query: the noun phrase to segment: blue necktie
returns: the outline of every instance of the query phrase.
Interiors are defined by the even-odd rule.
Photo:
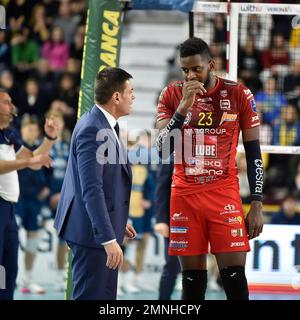
[[[119,125],[117,122],[116,125],[115,124],[114,129],[116,133],[118,138],[119,138],[119,132],[120,128],[119,130]]]

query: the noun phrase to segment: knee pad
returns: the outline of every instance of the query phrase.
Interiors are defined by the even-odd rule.
[[[207,270],[186,270],[182,272],[182,300],[204,300],[205,298],[205,293],[207,286]]]
[[[222,269],[220,272],[221,277],[223,285],[227,298],[227,300],[249,300],[249,294],[247,280],[245,274],[245,267],[241,266],[229,266],[229,267]]]
[[[26,252],[33,254],[36,254],[38,251],[39,242],[40,238],[38,235],[37,237],[29,239],[27,239],[27,242],[25,248],[24,248]]]

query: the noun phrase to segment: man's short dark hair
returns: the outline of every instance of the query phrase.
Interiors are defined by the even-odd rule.
[[[209,48],[207,43],[203,40],[199,38],[193,37],[192,37],[183,42],[179,47],[180,53],[180,57],[182,58],[196,55],[198,54],[205,57],[209,60],[212,58],[212,55]]]
[[[96,77],[94,87],[94,96],[95,102],[103,105],[107,103],[115,92],[123,93],[125,86],[126,81],[132,78],[132,76],[124,70],[119,68],[113,68],[109,67],[99,72]]]

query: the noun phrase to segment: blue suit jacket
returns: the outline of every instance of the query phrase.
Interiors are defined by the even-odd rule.
[[[101,247],[101,243],[116,238],[120,245],[123,240],[128,214],[132,178],[130,165],[124,163],[127,158],[124,148],[118,148],[116,139],[106,118],[99,108],[95,106],[89,112],[85,113],[77,123],[73,131],[67,168],[61,192],[61,196],[57,210],[54,225],[61,237],[74,243],[93,248]],[[106,149],[116,155],[116,164],[106,163],[101,165],[98,160],[103,160],[103,150]],[[105,133],[106,139],[103,139],[103,129]]]

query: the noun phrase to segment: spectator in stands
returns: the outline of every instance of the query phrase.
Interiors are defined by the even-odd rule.
[[[292,195],[287,195],[282,204],[280,212],[276,214],[274,214],[271,220],[271,224],[281,224],[296,225],[300,225],[300,214],[297,213],[297,199]]]
[[[49,104],[49,99],[44,92],[40,90],[39,84],[36,79],[32,78],[27,78],[25,85],[25,92],[23,97],[18,108],[19,115],[21,116],[25,114],[35,115],[38,116],[39,120],[43,120],[45,112],[48,110]]]
[[[69,73],[64,73],[61,78],[59,82],[59,85],[57,89],[57,99],[63,101],[70,107],[74,110],[72,114],[75,114],[75,109],[78,103],[78,93],[79,93],[75,85],[73,75]]]
[[[224,14],[218,13],[217,13],[214,20],[214,42],[217,43],[222,44],[220,45],[225,46],[226,44],[226,33],[227,35],[226,28],[226,23],[224,18]]]
[[[36,67],[32,75],[37,81],[42,92],[45,92],[49,97],[53,96],[56,88],[55,89],[55,84],[53,72],[50,69],[49,63],[47,59],[43,58],[41,58],[36,62]]]
[[[226,75],[225,62],[221,56],[218,56],[214,58],[215,63],[215,67],[214,71],[216,76],[224,78],[226,78]]]
[[[56,90],[56,100],[58,100],[64,102],[66,106],[65,110],[61,110],[63,113],[65,117],[65,123],[67,128],[71,130],[73,130],[74,127],[76,123],[77,116],[76,111],[78,103],[78,87],[75,86],[74,79],[73,75],[69,73],[64,73],[60,79],[58,88]]]
[[[291,32],[290,37],[289,44],[292,49],[299,48],[300,48],[300,28],[293,28]]]
[[[272,26],[273,28],[273,23],[271,15],[249,14],[240,14],[240,32],[239,39],[241,47],[245,47],[250,37],[252,37],[254,41],[255,47],[257,50],[261,51],[270,46],[271,32]]]
[[[29,74],[29,72],[33,70],[36,62],[39,58],[39,47],[34,41],[29,38],[29,28],[23,28],[19,31],[18,31],[11,41],[12,46],[11,50],[11,54],[12,64],[15,68],[16,74],[20,80],[18,81],[23,81]]]
[[[282,34],[274,34],[272,38],[272,42],[271,46],[263,51],[262,56],[262,62],[263,68],[271,71],[272,75],[275,75],[281,73],[283,69],[284,70],[288,68],[287,67],[289,63],[289,53],[287,43],[285,39]]]
[[[59,9],[59,16],[54,20],[53,25],[55,27],[59,27],[62,29],[64,40],[65,38],[66,43],[71,44],[73,40],[77,25],[78,25],[78,19],[72,15],[70,1],[66,0],[60,2]]]
[[[257,109],[261,111],[265,123],[273,125],[276,119],[279,119],[280,115],[281,108],[287,105],[287,101],[283,94],[276,90],[276,80],[274,77],[270,77],[264,82],[264,86],[263,91],[257,92],[256,99]]]
[[[281,108],[281,114],[279,122],[274,125],[273,136],[273,145],[290,146],[295,146],[300,145],[300,124],[296,106],[290,103],[286,107]]]
[[[42,169],[37,171],[27,168],[19,171],[20,195],[16,210],[21,219],[22,225],[26,231],[26,242],[24,246],[25,256],[24,255],[25,268],[24,277],[22,280],[21,292],[26,293],[41,294],[45,293],[45,289],[35,282],[33,274],[34,264],[38,250],[40,236],[39,232],[42,226],[41,208],[43,203],[49,194],[49,189],[47,186],[47,181],[44,169]],[[33,151],[40,145],[39,139],[41,135],[38,118],[34,116],[24,115],[21,124],[21,129],[22,139],[26,147]]]
[[[294,173],[291,177],[290,181],[291,181],[289,185],[289,189],[294,191],[297,196],[298,194],[298,199],[300,196],[300,163],[299,158],[300,157],[296,156],[298,158],[294,161],[296,162],[295,166],[291,165],[293,173]],[[293,168],[294,166],[295,168],[295,169]]]
[[[8,92],[15,104],[17,108],[19,107],[21,99],[20,89],[18,84],[15,82],[15,78],[12,72],[8,69],[5,69],[1,71],[0,76],[0,87],[4,89]]]
[[[58,15],[58,11],[60,2],[55,0],[43,0],[41,1],[45,8],[46,17],[46,21],[47,25],[53,25],[54,18]]]
[[[31,31],[30,35],[31,39],[35,40],[36,42],[39,46],[46,41],[47,41],[50,35],[49,33],[49,29],[50,25],[47,22],[45,8],[43,4],[37,3],[33,8],[29,22],[30,30]]]
[[[65,69],[69,55],[69,48],[68,44],[64,41],[63,31],[61,27],[57,26],[52,29],[51,35],[51,39],[48,41],[44,43],[42,50],[42,56],[48,60],[51,70],[55,72],[63,71]]]
[[[265,123],[263,114],[260,109],[257,108],[257,112],[259,116],[260,122],[260,141],[261,145],[271,145],[273,137],[273,129],[271,125],[266,123]]]
[[[247,163],[246,158],[244,153],[238,153],[236,159],[238,171],[239,184],[240,188],[240,193],[242,200],[243,204],[250,204],[251,200],[250,198],[251,194],[250,193],[248,180],[247,173]]]
[[[286,76],[284,79],[284,88],[283,86],[284,93],[287,98],[287,99],[295,101],[299,100],[300,96],[300,63],[299,58],[295,60],[294,59],[290,65],[290,72]]]
[[[73,75],[75,84],[78,88],[80,85],[80,80],[81,82],[80,76],[81,64],[81,60],[76,59],[72,58],[69,58],[67,62],[67,65],[65,71],[66,72]]]
[[[32,1],[19,0],[15,0],[13,1],[9,1],[6,11],[7,17],[8,17],[9,27],[10,30],[13,35],[21,30],[24,26],[28,26],[28,19],[30,16],[34,2]]]
[[[5,30],[0,30],[0,70],[1,70],[5,68],[10,67],[11,63],[11,58],[10,45],[6,38],[6,34]]]
[[[194,19],[194,29],[197,30],[197,35],[201,36],[202,39],[206,42],[210,44],[213,42],[214,32],[214,24],[213,20],[209,14],[202,12],[198,11],[200,12],[197,12],[197,19]]]
[[[76,59],[80,61],[82,60],[83,48],[84,44],[85,26],[80,25],[77,29],[76,33],[70,47],[70,57]]]
[[[239,76],[243,79],[245,84],[252,92],[256,92],[261,86],[258,76],[262,70],[261,61],[261,53],[257,50],[256,50],[254,41],[252,37],[248,37],[248,41],[247,41],[245,46],[240,48],[239,53],[238,62],[239,72]]]

